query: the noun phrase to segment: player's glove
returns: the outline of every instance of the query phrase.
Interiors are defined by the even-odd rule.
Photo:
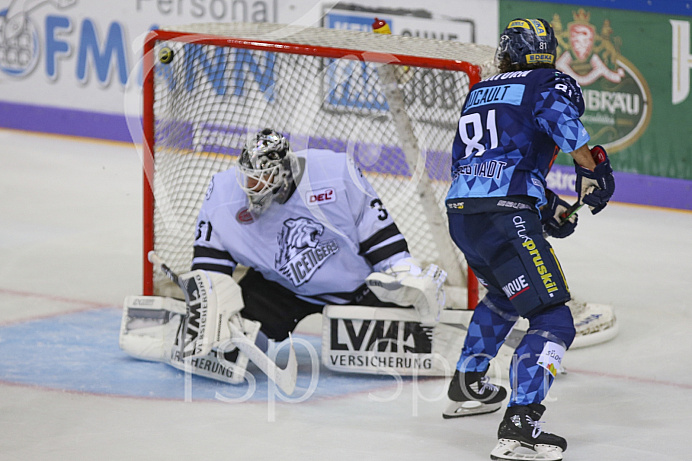
[[[610,162],[605,150],[602,146],[596,146],[591,149],[592,156],[597,164],[596,168],[592,171],[575,163],[575,170],[577,175],[576,182],[576,191],[579,197],[579,202],[586,204],[590,207],[592,214],[596,214],[601,211],[605,207],[615,191],[615,183]]]
[[[548,235],[555,238],[564,238],[572,234],[575,230],[579,218],[575,212],[569,219],[563,220],[563,215],[571,205],[562,199],[551,190],[546,189],[547,204],[541,207],[541,220],[543,227],[543,231]]]

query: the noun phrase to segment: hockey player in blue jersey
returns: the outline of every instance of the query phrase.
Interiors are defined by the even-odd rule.
[[[499,443],[491,454],[491,459],[527,459],[560,460],[567,444],[564,438],[540,430],[540,420],[545,408],[541,403],[548,392],[564,354],[574,339],[575,331],[571,314],[565,303],[571,299],[568,286],[556,255],[544,235],[562,239],[574,233],[578,216],[566,213],[570,205],[546,188],[546,177],[559,150],[572,156],[577,174],[576,189],[581,203],[589,206],[593,214],[600,212],[613,194],[615,185],[609,160],[603,147],[588,148],[589,135],[579,119],[585,110],[581,91],[575,80],[554,68],[557,43],[551,25],[543,19],[514,19],[502,33],[495,58],[501,73],[474,85],[463,106],[453,146],[452,182],[446,201],[451,236],[488,292],[476,307],[448,394],[453,403],[445,412],[445,418],[497,411],[508,394],[504,388],[490,384],[486,376],[490,359],[494,357],[519,316],[529,319],[529,329],[516,349],[510,371],[511,393],[506,411],[498,430]],[[533,455],[514,451],[521,446],[535,450]]]

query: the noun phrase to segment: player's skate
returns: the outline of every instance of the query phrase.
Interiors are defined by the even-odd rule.
[[[542,431],[540,418],[545,410],[544,406],[540,404],[531,404],[527,406],[514,406],[508,408],[498,430],[498,444],[492,451],[489,457],[493,460],[528,460],[557,461],[562,460],[562,455],[568,446],[565,439],[559,436]]]
[[[491,384],[485,374],[487,372],[471,372],[463,373],[458,370],[456,370],[449,387],[448,392],[448,397],[452,401],[443,412],[443,418],[447,419],[493,412],[499,410],[507,394],[506,390],[502,387]]]

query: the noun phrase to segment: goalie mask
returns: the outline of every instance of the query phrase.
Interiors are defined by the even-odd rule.
[[[513,70],[525,70],[541,67],[554,67],[557,47],[557,40],[549,22],[543,19],[526,19],[518,18],[511,21],[501,34],[495,57],[496,63],[502,72]]]
[[[291,170],[292,156],[287,139],[279,133],[267,128],[258,133],[250,138],[244,147],[239,158],[236,169],[238,183],[247,195],[249,199],[248,211],[258,214],[265,210],[273,200],[277,199],[279,203],[284,203],[291,194],[293,183],[293,176]]]

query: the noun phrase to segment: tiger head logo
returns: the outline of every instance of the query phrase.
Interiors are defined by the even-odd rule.
[[[320,237],[324,234],[324,225],[305,217],[284,220],[283,226],[276,238],[280,249],[275,258],[275,266],[277,270],[288,278],[297,286],[307,282],[321,266],[325,263],[327,259],[338,251],[338,243],[334,240],[320,241]]]
[[[278,268],[282,266],[303,250],[309,248],[315,248],[319,242],[318,237],[324,233],[324,226],[308,218],[301,217],[296,219],[289,219],[284,222],[284,225],[277,237],[280,249],[279,253],[276,258],[276,267]]]

